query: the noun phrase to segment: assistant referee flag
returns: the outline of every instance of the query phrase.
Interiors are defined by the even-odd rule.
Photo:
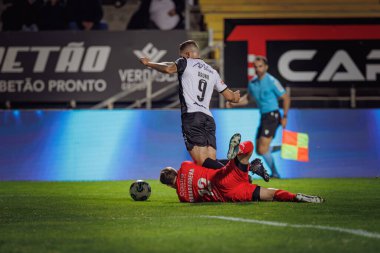
[[[284,159],[295,160],[304,162],[308,162],[309,161],[308,148],[309,136],[305,133],[294,132],[287,130],[283,130],[281,156]]]

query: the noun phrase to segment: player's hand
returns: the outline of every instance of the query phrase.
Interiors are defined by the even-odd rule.
[[[287,122],[287,118],[282,118],[281,120],[281,124],[284,130],[286,128]]]
[[[239,102],[240,98],[240,90],[238,90],[234,92],[234,98],[232,102],[237,103]]]
[[[141,59],[140,57],[140,61],[143,65],[147,65],[150,60],[150,59],[146,57],[142,57]]]
[[[227,101],[225,105],[226,108],[232,108],[233,107],[231,102]]]

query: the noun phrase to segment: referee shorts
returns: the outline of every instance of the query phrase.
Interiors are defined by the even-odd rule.
[[[183,136],[187,150],[190,151],[192,150],[194,146],[205,147],[210,146],[216,149],[216,139],[215,135],[216,127],[215,123],[214,118],[208,115],[201,112],[194,112],[192,113],[186,113],[182,114],[181,118],[182,122],[182,130]]]
[[[264,137],[269,137],[267,138],[273,137],[275,136],[277,129],[280,126],[281,122],[281,116],[280,112],[278,110],[266,113],[265,113],[261,115],[260,125],[258,129],[256,138],[258,139],[263,136]]]

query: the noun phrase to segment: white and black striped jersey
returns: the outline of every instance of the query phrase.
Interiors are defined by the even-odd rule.
[[[218,92],[222,92],[228,87],[221,79],[217,71],[201,59],[184,58],[180,58],[175,61],[177,68],[179,84],[179,97],[181,104],[181,113],[192,112],[202,112],[212,117],[209,106],[213,91],[215,88]]]

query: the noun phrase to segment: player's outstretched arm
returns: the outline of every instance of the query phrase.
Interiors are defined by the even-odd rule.
[[[170,74],[177,73],[177,67],[175,63],[173,62],[162,62],[158,63],[154,62],[151,62],[149,58],[143,57],[144,58],[140,58],[140,62],[144,65],[148,67],[152,68],[160,72]]]
[[[222,92],[221,93],[227,101],[236,102],[238,102],[240,99],[240,90],[238,90],[234,92],[227,88],[228,89],[226,89]]]
[[[238,101],[239,102],[232,102],[230,101],[226,102],[226,108],[230,108],[237,107],[245,106],[247,105],[249,101],[248,96],[248,94],[246,94],[242,96]]]

